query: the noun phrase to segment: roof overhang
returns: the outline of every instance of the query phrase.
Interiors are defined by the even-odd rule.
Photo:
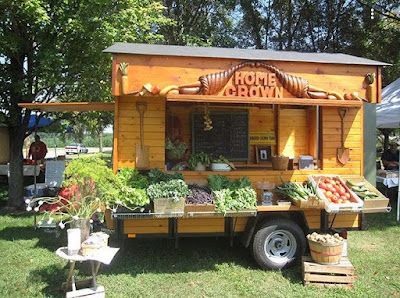
[[[185,46],[163,45],[132,43],[126,43],[118,42],[107,48],[102,52],[116,54],[128,54],[154,56],[170,56],[191,57],[214,58],[236,59],[245,60],[272,61],[304,62],[313,63],[341,64],[354,65],[379,66],[389,66],[390,64],[361,57],[340,53],[320,53],[306,52],[282,51],[255,49],[226,48],[214,47],[201,47]]]
[[[114,102],[64,102],[62,103],[59,102],[55,103],[20,103],[19,105],[20,107],[32,110],[51,112],[81,112],[96,111],[100,111],[107,112],[114,111]]]

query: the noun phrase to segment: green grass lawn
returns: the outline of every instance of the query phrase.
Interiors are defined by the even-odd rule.
[[[351,290],[307,287],[302,286],[300,267],[282,271],[265,271],[258,269],[247,250],[238,245],[231,249],[226,239],[182,239],[178,250],[174,250],[172,241],[159,239],[143,240],[132,240],[127,243],[126,251],[117,255],[112,264],[101,268],[98,283],[104,286],[108,297],[141,297],[145,296],[164,297],[212,297],[216,296],[231,297],[247,296],[288,297],[400,297],[400,226],[395,223],[395,211],[388,215],[369,215],[368,220],[370,226],[368,231],[358,231],[350,232],[349,239],[350,258],[355,267],[358,278],[355,288]],[[65,244],[65,235],[58,238],[41,230],[34,230],[32,226],[33,218],[29,215],[0,215],[0,249],[1,255],[0,276],[0,297],[50,297],[63,295],[59,288],[66,276],[66,263],[53,254],[57,247]]]

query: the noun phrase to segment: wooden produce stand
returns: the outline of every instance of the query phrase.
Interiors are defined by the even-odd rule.
[[[363,173],[363,103],[379,103],[381,99],[381,70],[385,63],[343,54],[323,54],[234,49],[190,47],[118,43],[103,51],[112,54],[112,87],[114,119],[113,172],[126,167],[137,168],[138,156],[149,156],[142,168],[168,170],[170,163],[166,158],[166,139],[179,140],[188,146],[188,154],[202,151],[224,156],[234,163],[236,170],[225,172],[182,170],[186,183],[205,184],[209,175],[220,174],[232,178],[249,177],[255,189],[258,182],[269,182],[278,185],[286,181],[306,181],[309,175],[351,175],[361,177]],[[333,228],[360,229],[362,224],[362,212],[352,212],[329,214],[322,209],[275,205],[265,206],[259,205],[256,210],[223,214],[212,212],[190,212],[162,217],[153,213],[120,213],[108,214],[107,226],[117,231],[121,238],[156,237],[181,237],[215,235],[231,237],[240,236],[246,247],[251,245],[257,261],[263,268],[281,268],[291,265],[304,251],[306,244],[296,233],[314,230]],[[285,232],[272,234],[265,246],[278,255],[282,250],[282,260],[272,264],[261,248],[267,240],[260,231],[274,224]],[[293,159],[289,170],[272,170],[270,155],[284,155]],[[315,164],[309,169],[299,169],[300,156],[311,156]],[[90,109],[90,105],[76,106],[72,103],[63,107],[69,110]],[[203,119],[206,113],[212,122],[212,129],[204,129]],[[94,103],[95,110],[110,110],[111,106]],[[23,104],[27,108],[42,109],[38,104]],[[55,104],[47,104],[46,109],[63,109]],[[337,157],[339,151],[348,153],[345,159]],[[346,112],[342,121],[338,111],[344,108]],[[292,253],[291,248],[294,241],[299,249]],[[140,114],[138,105],[146,107]]]

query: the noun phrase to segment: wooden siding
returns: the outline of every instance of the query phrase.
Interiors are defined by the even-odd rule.
[[[164,169],[165,159],[165,101],[159,98],[155,99],[151,98],[140,98],[132,96],[128,96],[118,98],[118,116],[117,120],[118,124],[117,139],[118,139],[117,154],[118,161],[116,168],[131,167],[135,167],[135,160],[136,154],[135,152],[136,144],[140,144],[140,134],[139,115],[136,109],[136,101],[143,101],[147,103],[147,109],[144,115],[144,145],[150,147],[150,167],[156,167]]]
[[[182,57],[154,56],[120,54],[115,54],[113,57],[113,68],[112,72],[113,86],[113,95],[120,96],[120,88],[121,76],[118,70],[119,63],[124,62],[128,62],[129,92],[133,92],[141,89],[144,84],[150,83],[161,88],[171,85],[183,85],[197,82],[200,76],[212,73],[223,71],[242,62],[242,60],[210,58]],[[309,81],[311,85],[327,90],[342,93],[358,92],[360,96],[365,97],[366,91],[363,87],[364,78],[367,73],[374,73],[379,76],[379,68],[374,66],[329,64],[298,62],[271,61],[271,63],[280,69],[293,75],[299,76]],[[285,89],[284,97],[293,97],[288,94]],[[378,93],[375,82],[372,87]],[[243,71],[249,70],[244,67]],[[379,82],[379,77],[376,81]]]
[[[123,221],[123,228],[124,234],[168,234],[168,219],[129,219]]]
[[[225,227],[224,218],[178,218],[178,227],[177,229],[178,233],[224,233]]]

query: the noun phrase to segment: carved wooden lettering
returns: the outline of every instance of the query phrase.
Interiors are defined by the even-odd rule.
[[[225,87],[224,95],[229,96],[254,97],[283,98],[283,87],[278,87],[275,73],[258,72],[246,71],[248,72],[240,71],[235,71],[233,78],[233,85]]]

